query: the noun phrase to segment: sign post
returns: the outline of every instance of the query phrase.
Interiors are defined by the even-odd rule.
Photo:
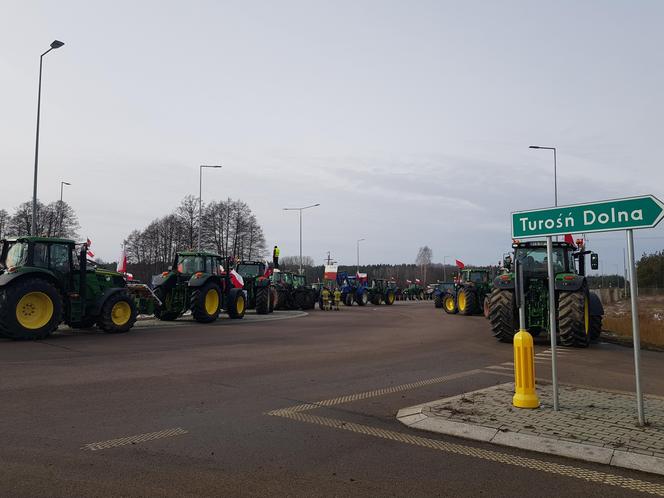
[[[549,296],[549,309],[551,364],[552,385],[554,412],[559,410],[558,386],[557,371],[557,323],[555,297],[555,276],[553,262],[553,251],[552,236],[548,235],[546,239],[547,245],[547,261]]]
[[[664,217],[664,204],[651,194],[635,197],[516,212],[512,213],[512,238],[546,237],[549,280],[549,296],[553,385],[554,389],[554,409],[557,409],[556,329],[555,306],[555,294],[552,251],[552,236],[578,232],[586,233],[625,230],[627,238],[628,262],[628,276],[630,284],[636,391],[639,425],[645,425],[645,420],[641,382],[640,359],[640,335],[637,298],[638,292],[633,239],[633,229],[654,228]]]

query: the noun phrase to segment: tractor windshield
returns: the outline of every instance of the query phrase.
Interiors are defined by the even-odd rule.
[[[260,265],[248,264],[238,264],[236,271],[242,276],[247,278],[251,278],[256,277],[263,274],[264,272]]]
[[[180,256],[178,259],[177,269],[178,273],[189,275],[193,274],[197,272],[206,272],[206,258],[199,256]],[[208,268],[208,272],[211,273],[211,269]],[[208,267],[210,266],[208,262]]]
[[[546,274],[548,270],[547,252],[546,247],[542,246],[536,247],[527,247],[517,248],[515,252],[515,259],[523,261],[523,268],[525,272],[538,273]],[[553,247],[553,264],[555,273],[569,272],[574,271],[574,265],[572,252],[562,247]]]
[[[24,242],[9,242],[6,251],[4,261],[2,261],[2,265],[6,268],[25,266],[27,264],[28,248],[28,244]]]
[[[484,283],[488,281],[488,275],[486,272],[478,271],[471,271],[468,275],[468,281],[476,283]]]

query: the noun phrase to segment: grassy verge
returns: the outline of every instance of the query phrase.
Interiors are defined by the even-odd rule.
[[[639,308],[640,332],[642,345],[658,348],[664,348],[664,297],[660,296],[645,296],[639,298]],[[605,315],[603,323],[603,329],[614,334],[625,341],[631,341],[632,333],[630,304],[628,300],[624,300],[605,307]]]

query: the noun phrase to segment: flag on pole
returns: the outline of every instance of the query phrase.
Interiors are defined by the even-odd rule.
[[[233,269],[234,270],[231,270],[229,275],[230,277],[231,282],[235,288],[243,288],[244,282],[242,276]]]
[[[92,244],[92,242],[88,237],[86,240],[87,252],[87,256],[91,257],[89,258],[94,258],[95,256],[95,254],[89,249]]]
[[[123,247],[118,263],[117,268],[117,272],[120,273],[126,274],[127,272],[127,255],[124,247]]]
[[[465,264],[461,261],[457,259],[454,261],[456,262],[456,266],[460,269],[464,269],[465,268]]]
[[[575,245],[573,236],[571,235],[573,234],[565,234],[564,239],[565,242],[570,244]]]
[[[329,280],[336,281],[337,277],[338,269],[338,265],[325,265],[324,274],[324,280]]]

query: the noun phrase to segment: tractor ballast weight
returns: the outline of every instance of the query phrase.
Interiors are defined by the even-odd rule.
[[[267,314],[272,312],[276,303],[277,295],[276,291],[273,287],[270,279],[266,272],[268,268],[264,262],[256,261],[240,261],[236,266],[236,272],[242,276],[244,283],[243,287],[247,294],[247,309],[255,309],[257,314]]]
[[[56,330],[62,321],[73,328],[88,328],[96,325],[106,333],[117,333],[129,331],[136,321],[137,313],[135,298],[130,291],[122,274],[97,268],[87,260],[88,244],[80,244],[80,251],[74,241],[67,239],[39,237],[19,237],[1,241],[0,266],[0,335],[12,339],[34,340],[43,339]]]
[[[554,283],[558,330],[554,332],[563,346],[586,347],[600,336],[604,311],[599,297],[589,290],[585,274],[585,255],[592,253],[567,242],[553,242],[554,267],[555,279]],[[526,323],[527,330],[534,336],[544,333],[549,334],[549,293],[546,242],[517,242],[513,243],[514,255],[513,261],[523,265],[524,291]],[[515,273],[509,264],[508,270],[494,280],[494,288],[489,299],[489,318],[494,336],[501,341],[510,342],[519,326],[515,291]],[[593,258],[593,270],[597,259]]]
[[[372,284],[367,290],[369,302],[375,305],[379,305],[383,303],[390,305],[394,304],[396,297],[395,289],[390,287],[385,279],[373,279]]]
[[[170,321],[177,319],[189,310],[195,320],[200,323],[210,323],[216,321],[222,309],[227,311],[231,319],[243,319],[246,309],[246,298],[243,289],[235,286],[231,281],[228,260],[224,261],[221,255],[207,252],[182,252],[176,253],[173,264],[168,271],[153,277],[152,284],[159,303],[155,307],[155,315],[159,320]]]

